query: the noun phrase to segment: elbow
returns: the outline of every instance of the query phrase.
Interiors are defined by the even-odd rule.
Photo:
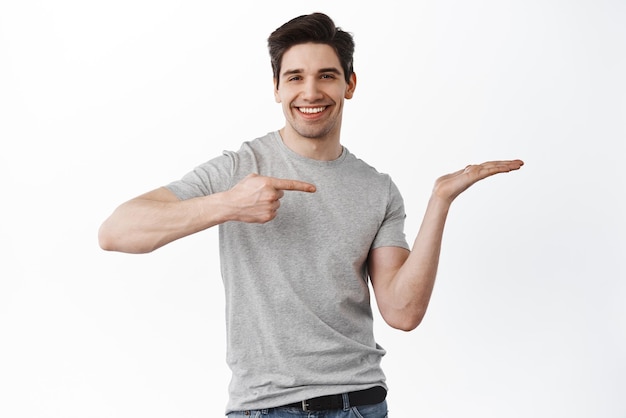
[[[114,241],[111,236],[108,232],[104,224],[98,229],[98,243],[101,249],[107,251],[114,251],[115,249]]]
[[[128,234],[119,234],[109,228],[105,222],[100,228],[98,232],[98,244],[102,250],[127,253],[138,254],[148,253],[154,251],[157,247],[149,247],[144,244],[140,245],[136,242],[135,243],[122,238]]]
[[[393,328],[401,331],[408,332],[415,330],[421,323],[424,317],[424,311],[419,313],[407,314],[401,314],[391,318],[384,318],[386,322],[389,326]]]
[[[398,330],[406,332],[409,332],[414,330],[418,327],[421,322],[422,321],[405,321],[401,323],[396,323],[390,324],[391,327]]]
[[[107,251],[121,251],[121,247],[119,242],[107,227],[104,223],[100,228],[98,232],[98,243],[101,249]]]

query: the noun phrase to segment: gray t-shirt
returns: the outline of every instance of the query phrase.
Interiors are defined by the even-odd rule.
[[[309,182],[317,186],[316,193],[285,191],[276,219],[264,224],[227,222],[219,226],[221,267],[226,299],[227,362],[232,372],[227,411],[270,408],[319,396],[364,389],[378,385],[386,387],[379,361],[386,351],[375,342],[366,263],[370,249],[383,246],[408,247],[403,230],[405,215],[402,197],[389,176],[378,172],[344,148],[341,157],[332,161],[311,160],[295,153],[285,146],[278,132],[271,132],[265,136],[243,144],[238,152],[225,151],[223,155],[203,164],[167,187],[183,200],[228,190],[250,173]]]

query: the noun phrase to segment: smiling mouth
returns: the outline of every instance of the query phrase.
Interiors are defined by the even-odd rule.
[[[326,106],[322,106],[324,107],[298,107],[298,109],[301,113],[310,114],[315,114],[323,112],[326,108]]]

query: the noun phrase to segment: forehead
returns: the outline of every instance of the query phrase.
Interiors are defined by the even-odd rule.
[[[301,70],[307,72],[315,72],[323,68],[335,68],[341,71],[342,69],[340,61],[334,49],[330,46],[326,44],[309,43],[295,45],[289,48],[283,55],[281,65],[281,73],[296,70]]]

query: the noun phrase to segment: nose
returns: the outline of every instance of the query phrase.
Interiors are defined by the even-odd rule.
[[[317,79],[308,79],[303,85],[303,90],[301,94],[302,98],[310,102],[313,102],[322,98],[323,98],[323,95],[319,85]]]

